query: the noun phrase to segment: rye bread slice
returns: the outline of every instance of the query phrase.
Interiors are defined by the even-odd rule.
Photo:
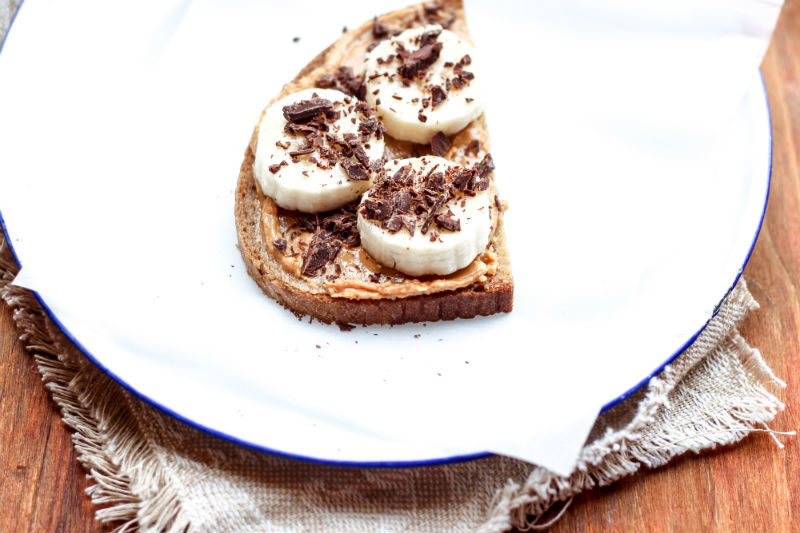
[[[511,311],[513,300],[513,282],[501,214],[490,244],[497,256],[497,271],[483,282],[477,282],[459,289],[403,298],[367,299],[351,299],[331,296],[323,292],[309,290],[306,281],[287,273],[269,252],[270,243],[264,243],[261,229],[262,201],[271,201],[264,198],[253,175],[254,154],[258,133],[257,124],[245,153],[238,180],[235,197],[235,214],[240,251],[250,275],[265,293],[298,315],[310,315],[326,323],[375,324],[396,324],[465,318]],[[368,22],[344,35],[303,68],[274,100],[313,85],[319,77],[336,69],[345,63],[355,48],[371,37],[375,29],[375,22]],[[435,9],[428,5],[420,5],[392,12],[377,19],[385,28],[394,29],[435,22],[458,28],[466,37],[466,25],[461,0],[439,3]],[[481,133],[485,145],[487,137],[485,123],[482,116],[466,128]]]

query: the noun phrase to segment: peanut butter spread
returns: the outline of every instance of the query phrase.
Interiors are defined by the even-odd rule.
[[[281,267],[285,275],[301,281],[308,292],[350,299],[386,299],[403,298],[453,290],[484,282],[496,273],[495,233],[499,227],[500,205],[492,182],[489,192],[497,204],[490,211],[492,230],[489,245],[470,265],[449,275],[412,277],[378,263],[358,244],[358,236],[348,234],[335,257],[310,275],[304,273],[304,255],[311,243],[315,228],[335,223],[344,228],[339,222],[355,215],[355,203],[340,210],[335,215],[325,214],[313,215],[282,209],[258,189],[261,206],[261,229],[263,242],[270,255]],[[430,23],[430,17],[436,17],[441,24],[451,23],[449,29],[467,39],[463,18],[443,10],[427,13],[410,7],[351,31],[329,50],[324,64],[308,72],[286,86],[276,100],[294,92],[319,85],[319,79],[325,75],[330,82],[333,73],[341,66],[349,66],[358,74],[369,46],[381,38],[383,32],[409,28]],[[485,122],[482,115],[455,136],[444,157],[460,165],[472,167],[487,153],[489,146]],[[384,159],[400,159],[431,154],[431,147],[398,140],[386,135]]]

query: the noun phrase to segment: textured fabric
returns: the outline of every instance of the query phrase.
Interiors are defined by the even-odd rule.
[[[4,240],[0,245],[0,295],[11,306],[20,337],[34,358],[55,402],[62,408],[64,422],[75,431],[74,440],[80,459],[94,483],[88,491],[99,509],[97,519],[118,524],[118,531],[321,532],[500,532],[515,527],[537,527],[537,516],[581,491],[612,482],[643,467],[656,467],[687,451],[698,451],[738,441],[760,424],[767,424],[783,406],[772,392],[782,384],[736,331],[736,324],[756,305],[742,280],[731,293],[716,316],[691,347],[644,388],[598,418],[574,472],[568,479],[524,462],[497,456],[461,463],[414,469],[373,469],[330,467],[284,459],[231,444],[185,425],[137,399],[88,361],[54,326],[31,293],[8,284],[18,269]],[[18,4],[17,0],[0,0],[0,37],[4,32]]]

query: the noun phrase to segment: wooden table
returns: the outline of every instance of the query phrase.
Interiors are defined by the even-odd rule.
[[[800,520],[800,447],[797,438],[783,438],[787,448],[780,450],[766,434],[755,434],[737,445],[698,455],[685,456],[664,467],[632,477],[576,498],[568,512],[550,531],[796,531]],[[777,430],[800,429],[800,230],[800,0],[788,0],[762,67],[771,106],[774,142],[773,181],[765,222],[753,255],[744,274],[761,309],[748,316],[741,329],[745,338],[760,350],[777,375],[787,381],[786,410],[772,425]],[[0,531],[107,531],[93,519],[93,507],[85,493],[88,483],[76,459],[69,432],[60,420],[59,413],[43,387],[31,357],[23,349],[6,305],[0,309],[0,470]]]

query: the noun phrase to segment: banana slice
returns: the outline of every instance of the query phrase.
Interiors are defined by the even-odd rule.
[[[374,116],[368,105],[340,91],[331,89],[308,89],[287,96],[275,102],[267,108],[260,122],[254,165],[254,173],[263,193],[272,198],[280,207],[312,213],[332,210],[355,200],[368,188],[372,166],[381,167],[384,149],[383,128]]]
[[[371,105],[391,136],[399,139],[425,144],[439,131],[449,135],[456,134],[484,111],[479,82],[475,77],[471,55],[472,47],[460,37],[438,25],[406,30],[397,36],[380,42],[366,57],[365,70],[366,101]]]
[[[476,168],[465,168],[440,157],[431,156],[389,161],[362,199],[357,211],[357,223],[362,246],[373,258],[382,264],[409,275],[418,276],[429,274],[447,275],[467,266],[486,248],[497,217],[488,193],[491,172],[494,167],[489,155]]]

